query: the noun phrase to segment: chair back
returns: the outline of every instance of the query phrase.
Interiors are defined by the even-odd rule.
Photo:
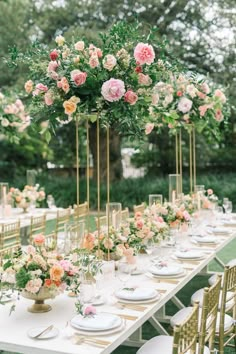
[[[78,221],[85,218],[88,214],[88,204],[87,202],[83,202],[85,203],[74,206],[74,212],[73,217],[74,221]]]
[[[219,303],[220,294],[222,277],[223,276],[219,275],[216,281],[212,286],[208,288],[204,288],[203,298],[203,302],[201,316],[200,330],[199,337],[199,347],[198,354],[204,354],[204,349],[205,343],[208,343],[208,347],[211,353],[214,353],[215,333],[217,316]]]
[[[196,354],[197,343],[198,335],[198,319],[199,305],[195,303],[194,305],[191,313],[181,325],[178,325],[174,327],[173,343],[173,349],[172,353],[175,354],[183,354],[188,352],[190,354]]]
[[[145,209],[145,204],[143,203],[139,205],[136,205],[133,207],[134,211],[134,213],[140,212],[143,213]]]
[[[95,218],[96,225],[97,229],[100,228],[100,229],[103,228],[107,227],[108,223],[106,214],[105,216],[101,216],[100,218],[96,217]]]
[[[129,217],[129,210],[127,206],[125,209],[121,211],[121,220],[122,224],[127,222],[127,220]]]
[[[221,349],[224,345],[225,328],[225,316],[226,312],[231,312],[233,317],[233,320],[236,321],[236,265],[231,267],[226,265],[224,269],[223,284],[221,302],[220,310],[220,314],[219,337],[219,343]],[[235,325],[232,325],[231,327],[227,329],[227,333],[230,333],[234,332]],[[232,333],[232,338],[236,336],[236,333]],[[220,348],[220,354],[221,352],[222,348],[221,350]],[[228,341],[225,344],[226,345]]]
[[[7,254],[11,254],[18,250],[21,246],[20,235],[20,222],[19,220],[16,222],[1,225],[0,230],[0,265],[1,263],[1,259]]]
[[[57,211],[56,226],[55,235],[56,233],[56,239],[59,232],[64,232],[65,230],[65,224],[69,223],[70,219],[71,211],[71,207],[68,207],[70,208],[59,210]]]
[[[31,216],[30,231],[29,240],[30,242],[28,243],[32,244],[33,240],[33,236],[34,236],[41,233],[45,235],[46,223],[46,214],[39,216]]]

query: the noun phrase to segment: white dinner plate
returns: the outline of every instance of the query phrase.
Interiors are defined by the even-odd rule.
[[[228,234],[232,231],[223,227],[222,228],[218,227],[219,228],[215,228],[212,230],[214,234]]]
[[[55,337],[59,334],[59,330],[55,327],[51,327],[53,328],[51,330],[46,332],[37,338],[35,338],[35,339],[39,340],[43,340],[50,339]],[[38,326],[40,327],[36,327],[32,328],[27,332],[29,337],[34,339],[34,337],[36,336],[47,328],[49,326]]]
[[[212,243],[216,244],[217,242],[216,237],[212,236],[195,236],[194,235],[193,240],[199,243],[209,243],[213,244]]]
[[[182,267],[178,265],[173,266],[166,266],[160,267],[157,265],[155,266],[154,264],[149,270],[153,275],[164,276],[169,276],[178,275],[183,273],[183,269]]]
[[[76,329],[76,333],[84,335],[88,335],[89,332],[89,336],[104,336],[113,334],[121,331],[124,330],[125,326],[125,320],[123,319],[121,319],[121,325],[119,327],[112,329],[110,329],[102,331],[95,331],[83,330],[79,329],[76,327],[71,323],[71,326]]]
[[[145,300],[139,300],[141,301],[134,300],[136,301],[132,300],[128,300],[117,298],[119,302],[120,303],[129,304],[133,303],[131,304],[139,305],[143,305],[155,302],[160,299],[161,295],[161,294],[157,292],[157,293],[156,297],[151,299]]]
[[[3,293],[0,297],[0,301],[3,303],[5,303],[16,300],[17,295],[15,294],[17,293],[7,292],[5,293]]]
[[[133,290],[129,290],[121,289],[117,291],[116,290],[115,296],[120,299],[130,301],[138,301],[149,300],[155,298],[158,294],[156,290],[152,288],[145,288],[140,287]]]
[[[183,277],[186,273],[186,272],[184,269],[181,273],[174,275],[158,275],[152,274],[154,278],[159,279],[175,279]]]
[[[180,259],[201,259],[205,256],[204,255],[202,252],[195,250],[191,250],[187,251],[177,251],[175,254],[176,257]]]
[[[122,323],[122,319],[118,316],[114,314],[106,313],[102,312],[90,317],[85,317],[81,315],[77,315],[71,319],[71,325],[76,328],[83,331],[96,332],[101,332],[114,329],[119,327]],[[100,327],[102,323],[103,327]]]

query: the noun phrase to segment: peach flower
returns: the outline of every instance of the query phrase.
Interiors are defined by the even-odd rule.
[[[66,77],[62,77],[62,79],[61,80],[57,82],[57,87],[62,89],[65,93],[68,93],[70,89],[70,87],[68,81]]]
[[[54,101],[53,100],[52,94],[49,90],[44,96],[44,100],[46,105],[48,106],[52,105]]]
[[[39,235],[35,235],[33,239],[34,244],[38,246],[42,246],[45,242],[45,236],[42,234],[37,234]]]
[[[58,281],[60,281],[64,274],[64,270],[62,266],[58,264],[54,264],[50,270],[49,272],[50,274],[50,279],[57,282]]]
[[[40,289],[42,285],[42,280],[40,278],[36,278],[36,279],[29,280],[26,285],[25,288],[25,290],[34,294],[38,292]]]
[[[154,123],[147,123],[145,126],[145,134],[147,135],[151,133],[154,128]]]
[[[32,92],[33,90],[33,81],[32,80],[28,80],[25,84],[24,86],[25,90],[28,94]]]
[[[68,100],[63,102],[63,106],[65,111],[65,114],[69,115],[73,114],[76,110],[77,108],[77,104],[71,100]]]
[[[89,64],[91,68],[95,68],[99,66],[99,62],[97,54],[93,54],[90,58],[89,60]]]
[[[107,249],[112,249],[114,245],[113,241],[109,238],[106,238],[103,242],[104,247]]]
[[[103,60],[103,67],[109,71],[112,71],[115,66],[116,66],[117,62],[116,58],[114,58],[116,57],[110,54],[109,54],[105,56]]]
[[[71,72],[71,78],[77,86],[80,86],[84,84],[86,80],[87,76],[87,73],[85,72],[81,72],[80,70],[76,69]]]
[[[79,51],[83,51],[85,46],[85,45],[84,41],[77,41],[79,42],[75,43],[74,48]]]
[[[218,97],[222,103],[225,103],[226,101],[226,97],[222,91],[218,89],[216,91],[215,89],[214,96],[214,97]]]
[[[148,65],[152,64],[155,58],[155,54],[154,50],[152,46],[146,43],[138,43],[134,50],[134,57],[136,61],[139,65],[147,64]]]
[[[138,83],[141,84],[139,85],[150,86],[152,82],[152,79],[148,76],[150,75],[146,75],[142,73],[139,73],[138,76]]]
[[[124,96],[124,100],[130,104],[130,105],[134,105],[137,101],[138,99],[138,95],[134,92],[132,90],[128,90],[125,94]]]

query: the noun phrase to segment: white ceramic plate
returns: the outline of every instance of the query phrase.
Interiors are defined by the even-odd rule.
[[[118,290],[115,294],[116,297],[123,300],[132,301],[140,301],[149,300],[155,298],[158,294],[156,290],[152,288],[144,288],[139,287],[141,288],[134,289],[134,291],[126,290],[122,289]]]
[[[97,314],[93,317],[84,317],[81,315],[76,315],[76,316],[72,318],[71,323],[72,326],[82,331],[97,332],[101,332],[106,331],[110,329],[114,329],[119,327],[122,323],[122,319],[118,316],[114,314],[106,313],[102,313],[102,312]],[[99,328],[99,323],[103,323],[104,327],[103,328]],[[110,324],[109,321],[113,321]],[[107,326],[106,324],[107,321]]]
[[[176,257],[180,259],[202,259],[204,256],[202,252],[195,250],[190,250],[188,251],[177,251],[175,254]]]
[[[120,298],[118,299],[119,303],[130,304],[130,303],[140,305],[144,305],[146,304],[155,302],[160,299],[161,295],[161,294],[157,292],[157,296],[156,297],[152,299],[136,301],[121,299]]]
[[[160,267],[153,265],[149,270],[153,275],[164,276],[169,276],[178,275],[182,273],[183,273],[183,268],[178,265],[176,266],[172,266]]]
[[[103,296],[99,296],[95,298],[92,303],[93,306],[99,306],[104,304],[105,302],[105,298]]]
[[[44,334],[43,334],[37,338],[35,338],[35,339],[39,340],[43,340],[50,339],[55,337],[59,334],[59,330],[55,327],[54,327],[49,331],[48,331]],[[27,332],[29,337],[34,339],[35,336],[36,336],[41,332],[47,328],[49,326],[42,326],[38,327],[32,328]]]
[[[112,329],[110,329],[102,331],[97,331],[81,330],[76,327],[73,326],[71,322],[71,326],[76,329],[76,333],[84,335],[88,335],[89,332],[89,336],[104,336],[113,334],[121,331],[125,329],[125,320],[123,319],[121,319],[121,325],[119,327]]]
[[[153,274],[153,277],[157,279],[175,279],[183,277],[186,273],[186,272],[184,269],[181,273],[174,275],[164,275],[166,276],[161,275],[157,275]]]
[[[225,228],[222,228],[218,227],[220,228],[215,228],[212,230],[214,234],[229,234],[230,232],[230,230]]]

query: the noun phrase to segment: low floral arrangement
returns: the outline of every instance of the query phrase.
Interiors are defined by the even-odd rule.
[[[13,99],[9,97],[5,96],[0,92],[0,133],[9,138],[10,141],[15,143],[19,142],[18,133],[22,133],[31,123],[31,119],[28,113],[26,112],[25,107],[20,99]]]
[[[21,192],[18,188],[11,187],[9,191],[7,198],[9,203],[10,203],[15,207],[20,207],[24,209],[27,209],[31,204],[35,204],[36,207],[39,207],[46,197],[46,195],[43,187],[40,187],[38,183],[34,186],[30,186],[26,185]]]
[[[174,227],[178,227],[181,225],[185,225],[189,223],[191,217],[190,214],[186,208],[184,202],[180,205],[174,205],[170,203],[167,203],[163,205],[154,205],[150,208],[152,208],[152,212],[153,214],[163,218],[163,219],[169,227],[174,228]]]
[[[151,93],[157,81],[164,80],[171,70],[176,71],[176,66],[172,68],[170,59],[163,65],[166,53],[165,44],[156,34],[156,28],[152,28],[146,31],[140,23],[132,24],[124,22],[120,22],[112,26],[108,33],[100,33],[97,43],[92,43],[86,38],[73,38],[69,42],[61,35],[55,38],[55,48],[51,49],[36,42],[26,53],[18,53],[15,47],[12,57],[15,66],[20,60],[27,64],[30,70],[29,79],[25,84],[25,92],[31,96],[30,110],[35,122],[41,123],[42,130],[49,132],[48,127],[53,129],[58,125],[66,124],[73,120],[76,115],[83,114],[89,115],[99,111],[99,118],[103,125],[111,125],[122,133],[134,135],[144,133],[144,117],[148,117],[151,100]],[[96,116],[92,120],[96,120]]]
[[[77,301],[75,304],[76,310],[76,312],[84,317],[93,317],[95,316],[97,312],[95,307],[91,305],[85,307],[79,302],[81,301]]]
[[[219,124],[228,114],[228,106],[226,103],[226,95],[219,89],[212,89],[205,81],[198,81],[194,78],[188,77],[182,74],[177,76],[171,74],[168,80],[164,82],[162,81],[157,82],[153,89],[152,100],[152,104],[150,108],[151,119],[149,123],[149,133],[155,125],[159,129],[166,125],[172,130],[174,131],[179,128],[184,127],[191,128],[192,124],[200,132],[206,128],[210,133],[219,134]]]
[[[7,256],[3,259],[3,263],[0,269],[0,284],[2,288],[20,291],[25,291],[32,294],[36,294],[39,293],[40,289],[45,288],[55,296],[71,286],[73,287],[73,292],[78,291],[79,287],[78,272],[78,268],[74,266],[71,262],[56,253],[47,251],[45,247],[45,239],[44,235],[40,234],[34,237],[33,245],[29,245],[26,252],[20,250],[12,256]]]

